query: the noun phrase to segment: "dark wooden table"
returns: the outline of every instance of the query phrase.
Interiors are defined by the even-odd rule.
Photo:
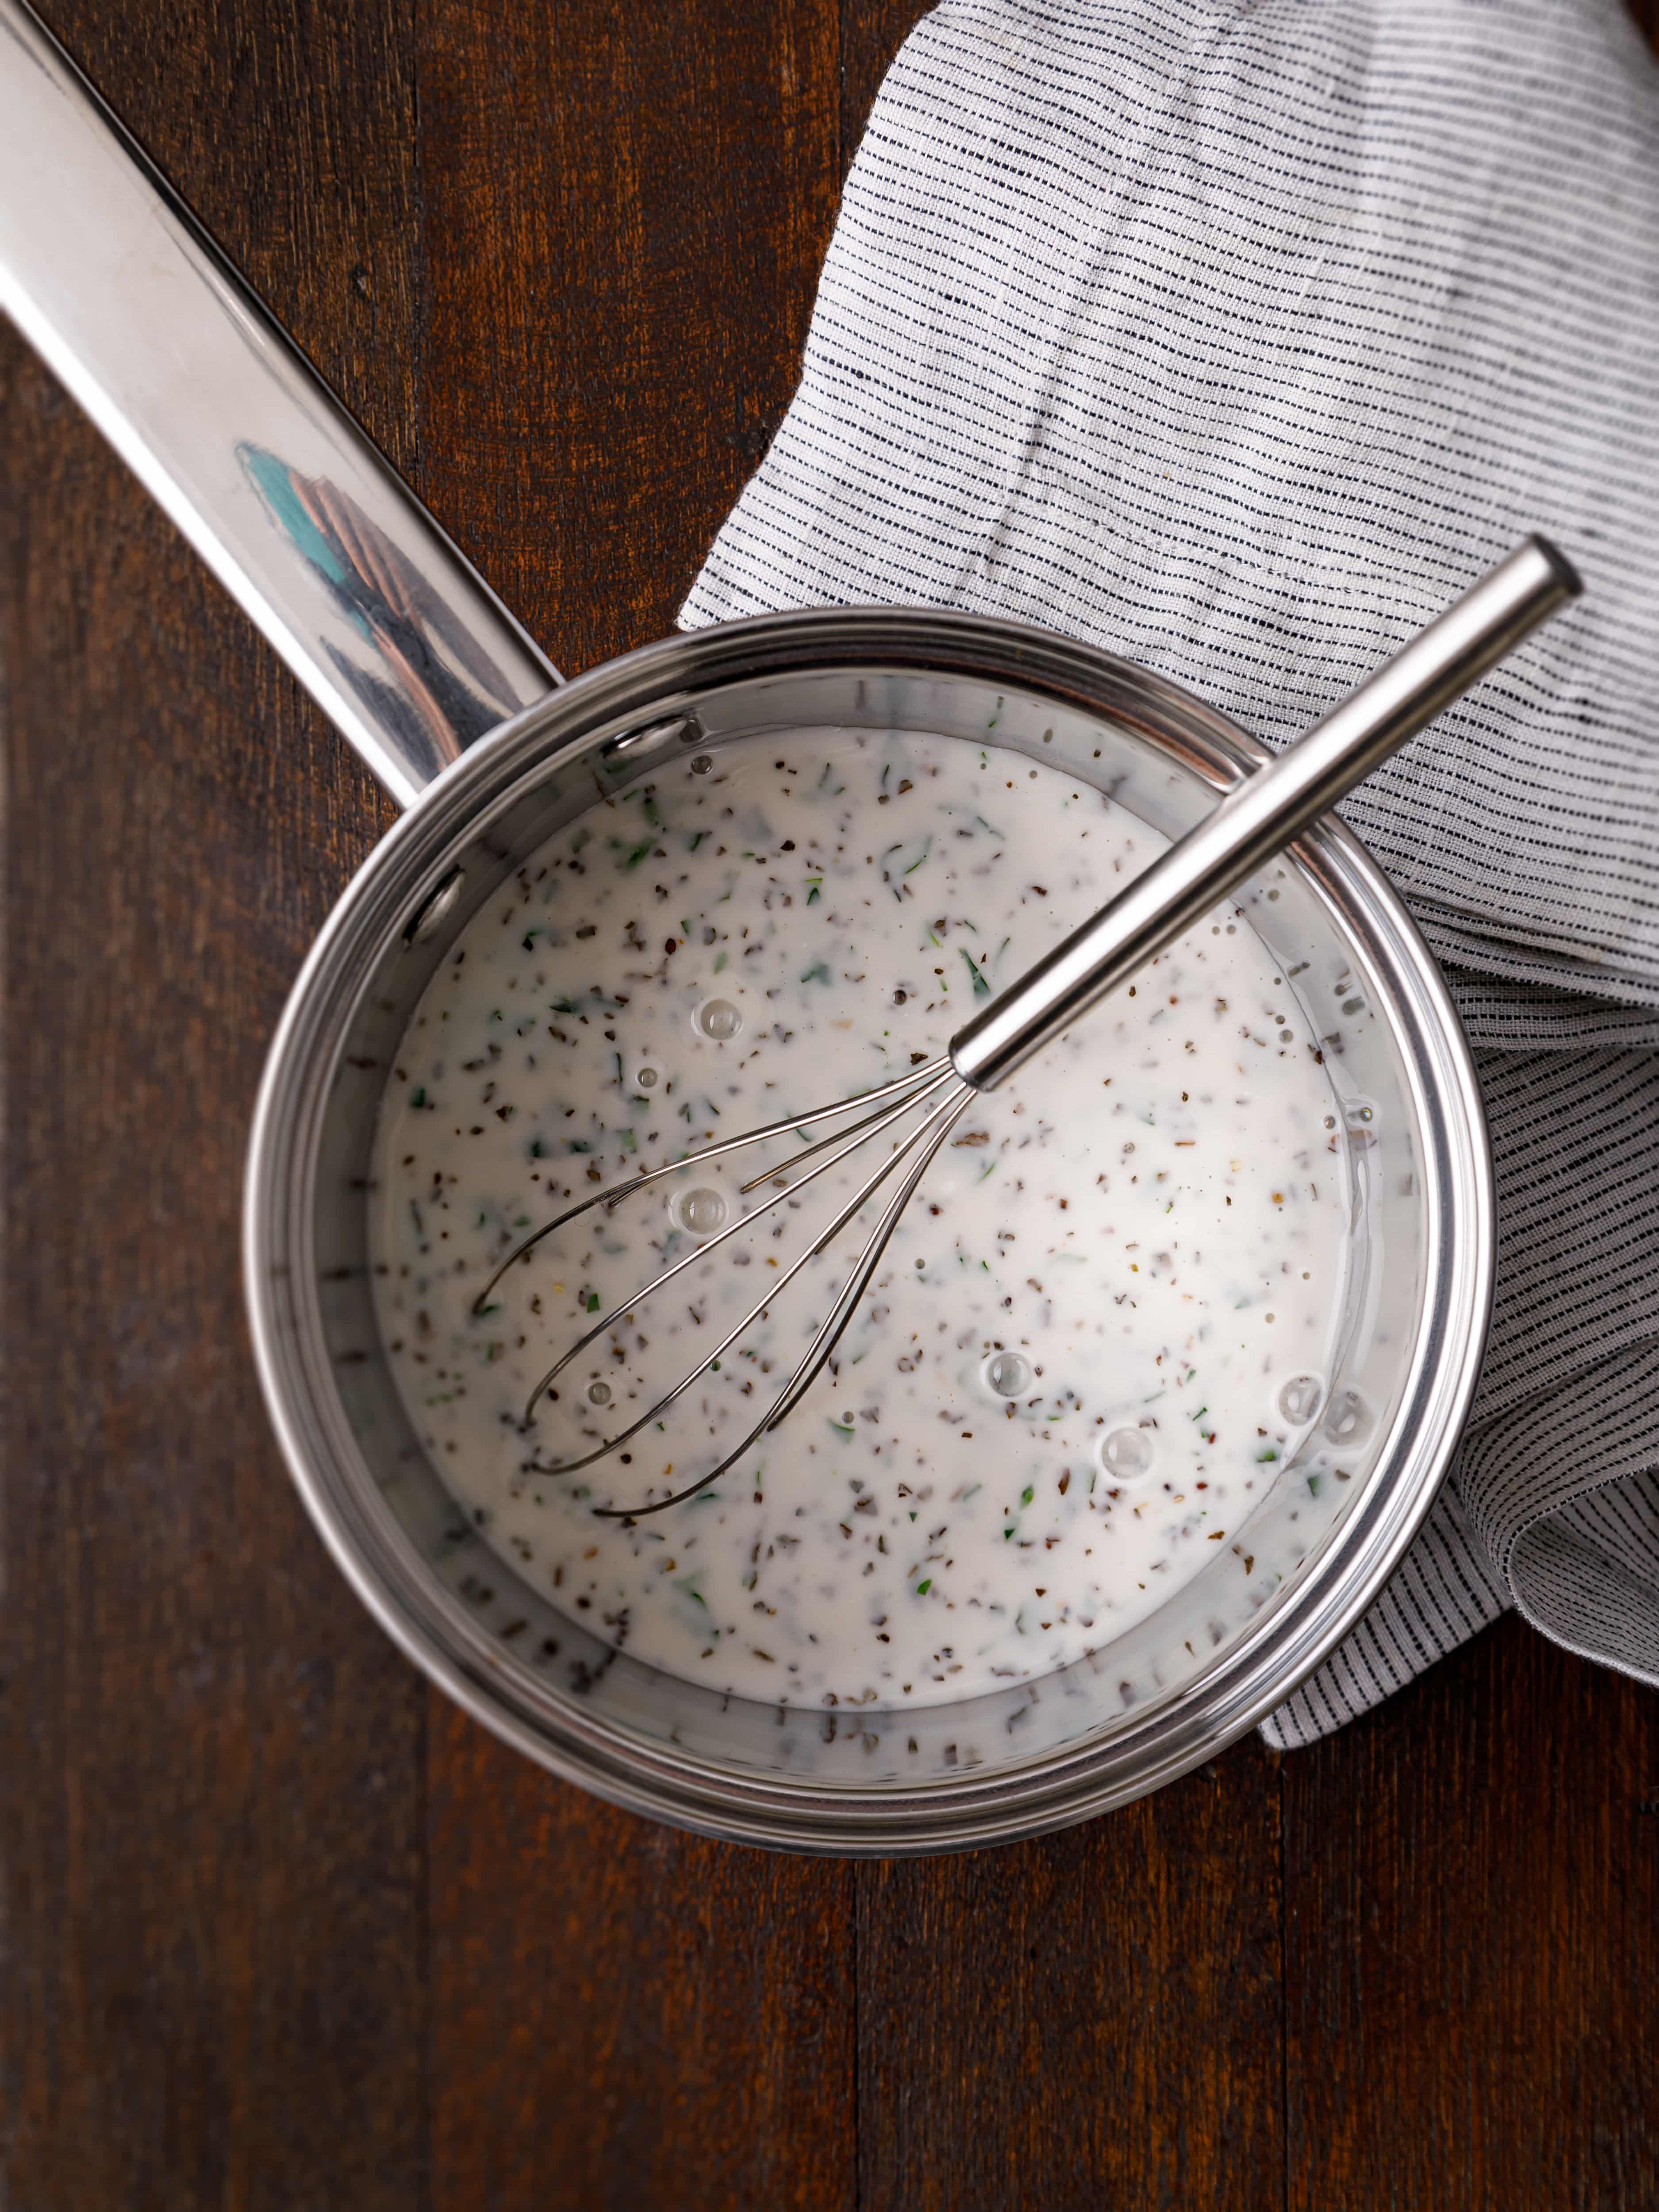
[[[238,1295],[238,1189],[262,1050],[308,940],[391,810],[44,372],[9,333],[0,338],[1,634],[8,744],[9,1235],[3,2118],[12,2211],[779,2208],[1650,2208],[1659,2203],[1659,1699],[1563,1656],[1510,1620],[1333,1741],[1279,1760],[1253,1740],[1148,1803],[1057,1838],[975,1856],[863,1867],[774,1859],[648,1826],[546,1778],[432,1693],[350,1599],[289,1490],[257,1398]],[[659,635],[787,403],[842,173],[915,0],[50,0],[51,21],[466,549],[568,670]]]

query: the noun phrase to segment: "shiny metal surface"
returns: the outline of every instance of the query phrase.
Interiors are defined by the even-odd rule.
[[[544,1395],[574,1359],[676,1279],[787,1199],[790,1205],[811,1182],[881,1136],[890,1144],[830,1226],[813,1241],[798,1240],[799,1248],[750,1309],[673,1387],[624,1429],[577,1459],[536,1464],[547,1474],[572,1474],[619,1449],[665,1413],[773,1306],[811,1261],[830,1247],[907,1159],[912,1164],[866,1237],[824,1318],[773,1402],[731,1451],[696,1480],[653,1503],[594,1510],[596,1517],[637,1521],[696,1498],[743,1457],[761,1437],[779,1428],[806,1393],[834,1352],[853,1316],[908,1203],[951,1128],[974,1094],[941,1056],[895,1081],[702,1148],[671,1164],[605,1188],[547,1223],[514,1249],[474,1303],[480,1311],[504,1273],[545,1237],[599,1205],[612,1207],[684,1167],[686,1158],[727,1158],[781,1135],[857,1113],[861,1118],[740,1185],[740,1196],[764,1185],[777,1193],[659,1273],[582,1334],[538,1380],[524,1411],[527,1428]],[[829,1156],[791,1182],[791,1173],[820,1153]]]
[[[1204,915],[1462,694],[1582,588],[1576,574],[1557,550],[1534,537],[1500,563],[1330,714],[1223,801],[1210,816],[1115,899],[998,996],[950,1041],[950,1057],[963,1079],[988,1092]]]
[[[480,905],[561,824],[684,757],[831,724],[998,743],[1095,782],[1172,841],[1186,835],[1269,756],[1199,700],[1108,654],[1017,624],[922,610],[827,611],[772,617],[662,641],[541,697],[553,674],[16,0],[0,0],[0,300],[408,810],[337,905],[291,996],[266,1066],[248,1159],[244,1257],[252,1347],[271,1418],[297,1487],[348,1580],[403,1650],[480,1722],[553,1771],[635,1810],[726,1838],[781,1849],[880,1856],[980,1846],[1066,1825],[1144,1794],[1211,1757],[1280,1702],[1356,1621],[1390,1574],[1431,1502],[1467,1416],[1485,1343],[1495,1243],[1480,1091],[1435,963],[1388,882],[1340,823],[1321,820],[1279,862],[1250,922],[1297,984],[1344,1106],[1354,1252],[1334,1382],[1364,1420],[1317,1432],[1335,1516],[1304,1534],[1307,1485],[1287,1462],[1250,1524],[1285,1560],[1283,1575],[1241,1595],[1236,1563],[1218,1558],[1145,1622],[1058,1674],[958,1704],[836,1715],[759,1705],[663,1675],[607,1647],[493,1552],[448,1497],[410,1426],[377,1335],[368,1240],[368,1166],[386,1072],[424,987]]]
[[[523,1411],[527,1431],[543,1398],[572,1362],[667,1287],[776,1208],[794,1213],[802,1190],[868,1146],[878,1158],[831,1225],[806,1237],[780,1219],[778,1273],[748,1311],[634,1420],[576,1458],[534,1464],[547,1475],[575,1474],[629,1443],[667,1411],[757,1322],[813,1259],[825,1253],[912,1153],[915,1161],[869,1231],[796,1366],[740,1442],[697,1479],[653,1502],[595,1510],[601,1517],[637,1521],[696,1498],[790,1416],[835,1352],[927,1165],[975,1089],[990,1091],[1237,888],[1582,587],[1555,550],[1535,538],[1519,548],[1328,716],[1243,783],[1124,891],[997,997],[950,1041],[948,1056],[926,1062],[904,1078],[706,1146],[656,1170],[620,1179],[536,1228],[510,1251],[474,1302],[481,1313],[504,1275],[551,1233],[599,1207],[609,1212],[688,1163],[728,1158],[789,1131],[860,1117],[740,1186],[742,1196],[766,1186],[769,1195],[634,1290],[578,1336],[538,1380]]]
[[[10,316],[388,790],[404,804],[478,736],[546,694],[560,679],[553,668],[379,453],[21,0],[0,0],[0,308]]]
[[[295,989],[267,1067],[250,1156],[244,1244],[253,1341],[268,1402],[295,1480],[335,1556],[366,1603],[414,1659],[485,1725],[551,1769],[636,1810],[731,1839],[802,1851],[884,1856],[983,1846],[1085,1819],[1158,1787],[1217,1753],[1273,1708],[1352,1626],[1391,1572],[1431,1502],[1468,1411],[1485,1340],[1495,1243],[1489,1171],[1475,1076],[1436,967],[1389,884],[1340,824],[1324,819],[1277,863],[1250,919],[1301,992],[1349,1111],[1356,1252],[1337,1387],[1370,1411],[1363,1446],[1325,1445],[1340,1516],[1301,1549],[1294,1468],[1250,1525],[1293,1561],[1276,1589],[1231,1611],[1238,1560],[1219,1559],[1146,1623],[1059,1674],[995,1694],[936,1707],[833,1714],[730,1699],[614,1653],[496,1554],[451,1505],[410,1428],[378,1344],[363,1190],[383,1075],[422,991],[468,919],[562,822],[674,764],[689,713],[699,750],[775,739],[789,727],[921,728],[977,745],[994,715],[999,743],[1097,781],[1167,836],[1181,836],[1268,755],[1191,696],[1102,653],[1012,624],[935,611],[825,611],[768,617],[665,641],[587,674],[471,751],[384,840],[339,904]],[[408,926],[459,868],[466,887],[435,933],[410,943]]]

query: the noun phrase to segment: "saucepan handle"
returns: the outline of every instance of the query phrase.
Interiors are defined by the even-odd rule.
[[[405,805],[465,746],[556,687],[559,675],[328,388],[266,307],[224,257],[22,0],[0,0],[0,303],[387,789]]]

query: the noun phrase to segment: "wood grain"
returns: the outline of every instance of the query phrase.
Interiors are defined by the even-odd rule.
[[[1512,1619],[1444,1662],[1370,1717],[1283,1762],[1289,2204],[1296,2208],[1529,2207],[1638,2212],[1659,2198],[1659,1702],[1650,1691],[1569,1658]]]
[[[1278,1775],[1272,1756],[1254,1742],[1148,1801],[1078,1830],[996,1851],[860,1869],[858,1959],[860,2204],[872,2212],[1003,2212],[1006,2207],[1201,2206],[1210,2212],[1249,2212],[1281,2202],[1284,2183]]]
[[[0,2009],[1,2201],[24,2212],[597,2208],[1248,2208],[1632,2212],[1659,2202],[1653,2096],[1659,1990],[1659,1701],[1505,1624],[1335,1740],[1279,1761],[1253,1741],[1143,1806],[1071,1834],[983,1856],[862,1868],[775,1859],[684,1838],[598,1804],[514,1757],[422,1685],[367,1621],[302,1521],[265,1430],[241,1328],[235,1233],[243,1145],[264,1040],[307,941],[391,810],[20,344],[0,336],[0,678],[8,754],[5,1800],[6,1955]],[[659,634],[787,401],[845,164],[918,0],[522,0],[51,1],[48,16],[448,526],[562,665],[576,669]]]
[[[4,709],[9,753],[6,1765],[5,2201],[25,2212],[158,2207],[409,2207],[424,2187],[422,1692],[339,1583],[283,1474],[258,1403],[240,1320],[238,1202],[242,1152],[264,1042],[300,957],[381,814],[364,780],[90,429],[8,331],[3,346]],[[411,142],[405,36],[382,18],[237,6],[52,10],[64,35],[343,381],[359,380],[388,442],[408,444],[408,224]],[[374,322],[350,277],[361,265],[384,303]]]
[[[423,11],[421,52],[423,226],[429,285],[421,377],[423,488],[560,665],[573,672],[665,634],[717,525],[761,458],[790,394],[840,184],[836,16],[825,0],[783,0],[758,11],[745,0],[681,0],[649,9],[617,0],[504,10],[485,0],[446,0]]]
[[[433,2145],[435,2203],[447,2212],[516,2209],[764,2206],[782,2212],[851,2212],[855,2203],[852,1869],[844,1863],[792,1860],[691,1838],[601,1804],[528,1768],[451,1709],[433,1710]]]
[[[447,3],[422,19],[422,207],[429,286],[422,368],[422,490],[470,545],[490,546],[493,572],[554,656],[572,671],[663,634],[706,545],[787,402],[840,179],[835,17],[811,0],[786,0],[762,14],[729,0],[642,9],[622,0],[585,6],[576,29],[555,11]],[[773,1859],[679,1836],[599,1805],[527,1765],[434,1700],[431,1715],[434,2195],[443,2208],[544,2206],[549,2145],[558,2148],[555,2202],[586,2207],[750,2204],[837,2208],[854,2204],[853,1878],[848,1868]]]

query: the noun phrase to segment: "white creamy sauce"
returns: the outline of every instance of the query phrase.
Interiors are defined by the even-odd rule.
[[[1195,930],[995,1095],[971,1103],[918,1190],[834,1362],[795,1413],[698,1500],[630,1523],[595,1518],[594,1505],[644,1503],[696,1480],[761,1416],[828,1307],[848,1238],[629,1449],[574,1474],[544,1471],[626,1427],[753,1302],[774,1256],[803,1250],[850,1187],[837,1171],[693,1268],[576,1361],[524,1428],[531,1391],[586,1328],[745,1206],[738,1184],[800,1143],[671,1177],[610,1214],[593,1209],[509,1270],[482,1315],[473,1309],[493,1270],[529,1231],[596,1188],[702,1144],[878,1084],[939,1053],[968,1015],[1163,850],[1164,840],[1096,790],[1012,753],[935,738],[830,731],[757,742],[674,769],[562,831],[477,913],[428,988],[404,1042],[376,1136],[371,1236],[380,1326],[411,1420],[442,1480],[504,1559],[590,1630],[676,1674],[769,1701],[899,1704],[958,1698],[1060,1666],[1120,1634],[1228,1547],[1250,1572],[1249,1515],[1319,1410],[1345,1283],[1345,1204],[1334,1099],[1297,1004],[1261,941],[1231,908]]]

